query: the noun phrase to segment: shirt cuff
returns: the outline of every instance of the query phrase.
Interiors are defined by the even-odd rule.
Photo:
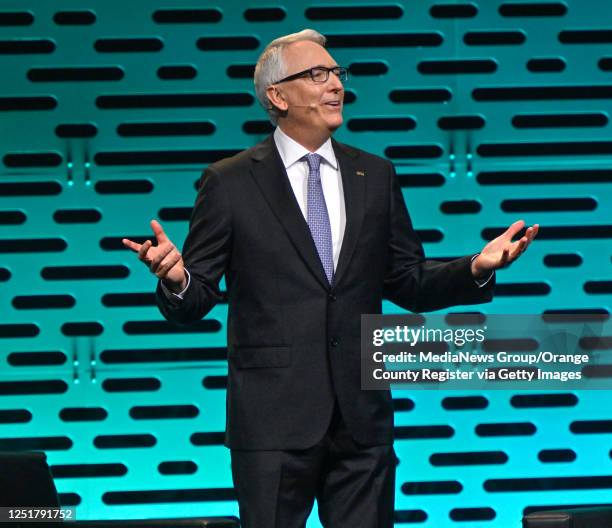
[[[494,275],[494,271],[492,271],[489,276],[485,279],[474,279],[474,281],[479,288],[485,287],[487,283],[492,279]],[[481,253],[477,253],[479,254],[475,254],[471,259],[471,262],[475,261],[473,260]]]
[[[164,293],[169,299],[174,297],[183,300],[185,292],[186,292],[190,284],[190,274],[186,268],[184,268],[185,273],[187,278],[187,283],[184,289],[180,293],[175,293],[169,290],[164,283],[163,280],[160,281],[162,289]]]

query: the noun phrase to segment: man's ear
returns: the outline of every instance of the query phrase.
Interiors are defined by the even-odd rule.
[[[272,85],[267,87],[266,94],[272,106],[277,108],[281,112],[285,112],[289,106],[282,93],[277,87]]]

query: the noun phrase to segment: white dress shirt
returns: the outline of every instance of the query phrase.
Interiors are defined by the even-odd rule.
[[[334,270],[336,269],[345,229],[346,221],[345,206],[342,179],[330,138],[314,152],[322,157],[320,168],[321,182],[331,228]],[[307,220],[307,193],[309,168],[306,160],[300,161],[303,156],[307,155],[310,151],[285,134],[278,126],[274,133],[274,140],[286,170],[295,197],[306,220]]]

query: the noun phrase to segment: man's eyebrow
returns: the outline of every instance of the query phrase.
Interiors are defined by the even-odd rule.
[[[310,68],[328,68],[328,67],[322,64],[318,64],[318,65],[313,66]],[[339,67],[336,63],[333,67],[332,65],[331,68],[334,68]]]

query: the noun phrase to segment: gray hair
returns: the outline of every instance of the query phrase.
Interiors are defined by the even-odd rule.
[[[289,44],[300,41],[312,41],[325,47],[326,37],[313,29],[304,29],[302,31],[277,38],[268,44],[260,56],[255,67],[254,78],[255,89],[257,98],[262,106],[268,113],[270,119],[275,126],[277,124],[278,118],[281,113],[269,100],[266,94],[267,88],[279,80],[286,76],[286,66],[283,59],[283,49]]]

